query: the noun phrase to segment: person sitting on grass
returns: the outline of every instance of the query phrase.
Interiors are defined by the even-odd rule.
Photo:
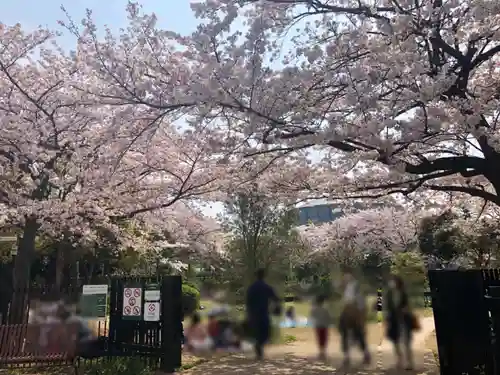
[[[213,349],[219,348],[221,345],[221,332],[220,325],[215,314],[211,313],[208,316],[208,323],[207,328],[208,334],[214,344]]]
[[[293,306],[291,306],[287,308],[285,315],[287,323],[291,328],[295,328],[297,324],[295,310]]]
[[[224,329],[223,334],[223,339],[226,346],[227,350],[232,351],[236,351],[240,350],[241,346],[241,342],[242,336],[238,326],[236,323],[231,323]]]
[[[190,326],[185,330],[186,347],[190,350],[194,352],[202,352],[211,350],[213,347],[213,342],[211,338],[206,330],[201,323],[201,316],[197,313],[193,313]]]

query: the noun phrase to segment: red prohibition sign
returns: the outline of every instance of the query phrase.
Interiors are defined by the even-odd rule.
[[[132,311],[131,307],[129,306],[125,306],[124,311],[124,315],[130,315]]]
[[[130,297],[128,301],[128,303],[130,306],[134,306],[136,303],[136,299],[134,297]]]
[[[155,306],[154,304],[150,304],[148,308],[148,309],[150,312],[154,312],[155,310]]]
[[[126,288],[124,292],[125,296],[126,297],[128,298],[132,296],[132,292],[131,289]]]
[[[134,315],[140,315],[140,308],[137,306],[136,305],[133,309]]]
[[[141,293],[141,290],[139,289],[134,289],[134,295],[136,298],[140,297]]]

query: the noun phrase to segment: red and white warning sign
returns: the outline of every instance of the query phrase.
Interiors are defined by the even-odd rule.
[[[160,303],[158,302],[146,302],[144,305],[144,321],[159,321],[160,319]]]
[[[142,313],[141,308],[141,302],[142,288],[124,288],[123,312],[123,316],[134,317],[140,318]]]

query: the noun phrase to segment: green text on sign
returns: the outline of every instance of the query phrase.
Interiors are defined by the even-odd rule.
[[[85,317],[98,318],[106,318],[107,314],[107,305],[108,285],[84,285],[80,302],[81,316]]]

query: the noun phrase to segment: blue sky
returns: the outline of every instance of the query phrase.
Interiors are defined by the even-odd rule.
[[[30,0],[18,0],[14,1],[0,1],[0,22],[9,25],[19,23],[26,29],[32,30],[39,25],[57,28],[57,21],[65,18],[60,8],[63,4],[75,21],[79,21],[84,17],[86,8],[92,9],[95,21],[99,26],[107,25],[116,30],[127,25],[125,8],[128,0],[46,0],[42,1]],[[191,12],[189,0],[141,0],[142,4],[146,12],[156,12],[161,27],[184,34],[192,31],[196,28],[197,21]],[[72,38],[64,36],[61,42],[64,47],[69,49],[73,48]]]

